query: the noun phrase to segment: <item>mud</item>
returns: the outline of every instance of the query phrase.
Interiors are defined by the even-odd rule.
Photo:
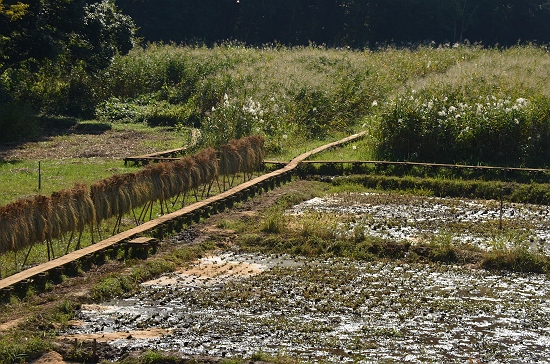
[[[457,245],[472,245],[484,250],[491,250],[497,248],[511,248],[524,245],[529,248],[546,254],[550,254],[550,207],[542,205],[507,203],[491,200],[477,200],[425,197],[380,193],[333,194],[323,198],[314,198],[293,207],[287,213],[297,215],[312,211],[343,216],[354,217],[347,222],[340,224],[338,233],[342,235],[356,234],[360,230],[365,235],[375,236],[392,240],[408,240],[413,242],[445,239]]]
[[[466,362],[471,359],[485,362],[545,362],[550,355],[550,282],[545,275],[494,274],[481,270],[468,270],[462,267],[434,266],[372,262],[361,263],[345,260],[294,260],[287,257],[263,257],[229,253],[217,258],[220,263],[229,261],[263,265],[265,271],[248,277],[237,274],[212,281],[191,283],[185,274],[172,275],[168,281],[146,282],[137,296],[109,302],[99,307],[83,307],[78,317],[84,324],[67,331],[70,338],[125,333],[109,342],[111,346],[124,350],[152,349],[177,352],[188,355],[204,355],[224,357],[248,357],[260,351],[274,355],[284,354],[311,362],[363,362],[391,360],[403,362]],[[145,327],[159,335],[144,337],[132,334]]]
[[[546,275],[498,273],[458,266],[388,262],[361,262],[345,259],[309,259],[286,256],[245,254],[235,250],[228,250],[217,255],[204,258],[187,267],[142,284],[140,292],[135,295],[92,306],[83,306],[73,326],[61,334],[70,340],[105,339],[114,354],[149,349],[203,357],[247,358],[260,351],[275,356],[284,355],[310,362],[331,362],[335,363],[408,362],[548,363],[550,356],[550,277]],[[504,204],[502,215],[506,234],[500,228],[500,204],[496,201],[445,199],[378,194],[343,194],[308,201],[288,211],[289,216],[315,210],[354,217],[341,223],[341,234],[362,225],[368,234],[384,234],[395,239],[421,239],[447,234],[488,249],[495,249],[496,239],[511,237],[506,244],[516,244],[524,239],[534,248],[546,250],[548,206]]]

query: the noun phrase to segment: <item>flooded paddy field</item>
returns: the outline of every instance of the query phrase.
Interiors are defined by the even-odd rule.
[[[308,362],[352,363],[391,362],[419,363],[423,362],[550,363],[550,279],[549,275],[494,272],[462,266],[382,260],[378,261],[359,261],[342,258],[326,259],[244,253],[236,247],[201,259],[189,266],[144,283],[137,294],[96,305],[83,305],[70,329],[62,333],[66,338],[107,342],[121,352],[136,350],[154,350],[193,355],[233,358],[248,358],[260,352],[276,357],[282,355]],[[449,234],[455,242],[466,239],[465,244],[476,244],[485,249],[492,249],[504,241],[508,244],[528,243],[535,249],[547,251],[548,206],[504,204],[502,212],[504,230],[500,228],[500,204],[495,201],[480,201],[365,193],[332,195],[326,198],[309,200],[285,212],[289,219],[299,219],[303,213],[324,213],[346,217],[338,222],[339,233],[345,234],[359,226],[366,233],[392,239],[422,239]]]
[[[361,234],[394,240],[427,241],[444,238],[456,245],[469,245],[485,250],[497,248],[510,248],[522,245],[545,254],[550,254],[550,206],[514,203],[485,200],[428,197],[387,193],[342,193],[309,200],[293,207],[287,213],[295,215],[314,212],[341,216],[346,219],[336,227],[340,235],[360,232]]]
[[[276,356],[283,354],[310,362],[374,362],[395,360],[401,362],[466,362],[470,359],[496,363],[548,362],[550,355],[550,280],[543,275],[497,274],[460,267],[386,262],[357,262],[346,260],[307,260],[285,257],[245,255],[230,252],[223,255],[202,260],[188,270],[170,274],[143,284],[140,294],[95,306],[84,306],[77,317],[83,322],[66,333],[69,337],[108,338],[113,347],[130,349],[149,349],[225,357],[248,357],[260,351]],[[151,335],[140,335],[145,328]],[[113,337],[111,333],[123,333]]]

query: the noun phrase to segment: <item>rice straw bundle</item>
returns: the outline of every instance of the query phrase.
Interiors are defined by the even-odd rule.
[[[184,204],[187,192],[192,188],[193,183],[191,174],[195,163],[193,158],[189,157],[185,157],[173,163],[173,170],[175,174],[178,185],[178,192],[175,201],[174,200],[173,205],[176,203],[180,195],[183,193],[182,204],[182,208]]]
[[[139,173],[129,173],[125,175],[126,177],[126,186],[130,200],[131,206],[132,208],[136,208],[144,205],[150,201],[150,197],[151,193],[150,188],[146,180],[141,179]]]
[[[146,167],[144,175],[146,176],[149,181],[151,185],[151,192],[152,190],[151,198],[152,202],[157,200],[162,201],[164,200],[164,192],[165,188],[163,175],[166,171],[165,163],[155,163],[157,164],[149,165]]]
[[[91,197],[86,186],[82,184],[77,184],[69,191],[73,194],[71,200],[77,214],[76,229],[81,234],[84,230],[86,226],[92,225],[95,219],[95,207]]]
[[[190,173],[191,181],[190,189],[194,190],[196,200],[198,200],[198,196],[197,192],[199,187],[202,183],[203,179],[203,172],[201,168],[197,163],[195,159],[196,158],[193,158],[194,162],[191,167]]]
[[[16,234],[15,241],[15,250],[20,250],[35,242],[33,240],[36,235],[33,224],[33,220],[32,201],[29,199],[23,199],[16,202],[15,203],[17,214],[15,221],[17,222],[16,229],[14,232]]]
[[[201,182],[204,184],[211,183],[216,177],[218,173],[218,164],[216,152],[213,148],[208,148],[200,151],[192,157],[195,161],[195,162],[200,169],[202,178]]]
[[[62,235],[68,232],[75,232],[79,223],[79,216],[78,206],[75,200],[74,191],[70,189],[67,189],[52,193],[52,220],[50,224],[52,228],[51,238],[56,239],[61,238]]]
[[[173,162],[166,162],[161,164],[164,166],[163,173],[161,174],[161,178],[163,182],[163,200],[166,200],[171,197],[177,196],[180,190],[179,188],[181,184],[179,179],[175,170],[175,166]]]
[[[22,199],[3,207],[0,216],[0,244],[2,252],[12,251],[16,251],[28,245],[34,234],[32,224],[33,215],[32,212],[32,203],[26,199]]]
[[[250,175],[254,170],[256,160],[256,156],[254,151],[251,146],[250,139],[248,138],[240,138],[242,139],[232,141],[236,145],[238,152],[241,157],[243,161],[240,172],[244,172]]]
[[[96,224],[99,225],[102,221],[107,219],[112,216],[111,204],[108,198],[107,191],[108,187],[105,180],[101,180],[92,184],[90,187],[92,201],[95,208]]]
[[[32,242],[43,242],[49,234],[52,211],[51,198],[46,196],[40,195],[36,195],[32,200],[32,211],[33,217],[32,221],[33,227],[34,232]]]
[[[63,201],[63,195],[59,192],[53,192],[51,196],[51,219],[49,223],[49,227],[46,238],[49,241],[60,238],[63,234],[64,226],[68,225],[67,219],[67,215],[64,210],[66,209],[66,205]]]
[[[240,155],[236,146],[233,143],[220,146],[220,152],[219,173],[222,175],[230,175],[238,173],[241,167],[243,161]]]
[[[113,216],[121,217],[124,214],[130,211],[132,206],[131,203],[131,199],[129,191],[128,181],[129,179],[127,175],[121,175],[117,174],[112,176],[106,180],[107,186],[106,192],[109,200],[111,204],[111,211]]]
[[[262,136],[256,135],[249,137],[250,142],[251,146],[255,153],[256,159],[254,164],[255,170],[259,171],[262,165],[263,161],[265,157],[265,151],[264,147],[265,143],[265,139]]]
[[[201,184],[204,184],[204,188],[201,195],[203,197],[208,187],[208,194],[210,191],[211,185],[218,175],[218,164],[216,151],[212,148],[207,148],[202,150],[193,156],[193,158],[201,173]]]
[[[13,250],[14,244],[14,239],[12,225],[12,215],[9,206],[0,206],[0,253],[4,253]]]

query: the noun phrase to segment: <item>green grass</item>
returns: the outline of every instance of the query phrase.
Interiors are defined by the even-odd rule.
[[[550,204],[550,195],[547,191],[550,187],[550,183],[507,183],[499,181],[486,181],[478,179],[459,179],[409,176],[389,176],[373,174],[359,174],[354,176],[337,177],[332,181],[336,185],[343,185],[344,190],[349,185],[357,184],[367,188],[443,197],[460,197],[499,200],[502,196],[505,201],[524,203],[545,204]]]
[[[7,335],[0,334],[0,363],[4,363],[25,362],[29,359],[36,359],[41,354],[53,349],[52,343],[37,332],[20,332],[16,334],[11,333]]]
[[[44,160],[40,161],[33,160],[6,162],[0,162],[0,184],[2,188],[0,195],[0,204],[5,204],[26,196],[37,194],[49,195],[53,192],[72,187],[77,183],[83,183],[87,184],[110,176],[114,174],[134,171],[137,169],[131,166],[125,167],[123,160],[103,159],[69,159],[67,160]],[[39,189],[39,161],[40,163],[41,189]]]
[[[20,198],[36,194],[49,195],[53,192],[72,187],[77,183],[89,184],[113,175],[136,171],[138,169],[131,164],[125,165],[122,157],[111,158],[101,157],[79,158],[74,156],[82,152],[80,141],[89,143],[87,135],[75,135],[69,134],[54,136],[34,144],[28,144],[24,147],[33,150],[31,154],[35,156],[31,159],[19,160],[9,159],[0,161],[0,206]],[[191,140],[191,129],[185,128],[151,127],[145,124],[111,124],[113,132],[146,134],[152,137],[136,138],[137,149],[146,149],[156,151],[161,151],[183,147]],[[91,145],[87,147],[103,152],[110,147],[109,144],[104,145],[99,141],[97,146]],[[96,121],[83,121],[76,125],[83,125],[87,128],[95,128],[89,125],[102,125]],[[72,151],[66,153],[74,157],[66,157],[64,151],[59,149],[60,145]],[[58,150],[61,157],[57,158],[52,157],[51,150]],[[42,149],[48,157],[44,158],[39,158]],[[106,137],[99,135],[96,140],[102,140]],[[41,175],[39,188],[39,162]]]
[[[389,48],[377,51],[361,51],[326,49],[311,47],[287,48],[250,48],[234,45],[226,45],[212,48],[152,45],[144,49],[135,49],[129,55],[116,58],[112,67],[99,78],[96,93],[105,102],[98,105],[98,122],[84,122],[90,127],[108,125],[115,131],[126,130],[162,134],[163,138],[145,144],[159,150],[179,147],[188,137],[188,127],[201,124],[201,143],[218,144],[241,134],[260,133],[266,138],[267,158],[287,161],[308,150],[360,130],[370,130],[367,137],[344,148],[314,157],[320,159],[339,159],[408,158],[417,153],[415,158],[430,161],[435,158],[419,155],[421,145],[428,151],[435,145],[430,141],[435,137],[446,153],[432,152],[437,156],[457,155],[451,149],[475,144],[482,136],[481,130],[500,130],[485,136],[487,141],[498,143],[497,134],[510,139],[522,154],[492,156],[488,162],[544,164],[546,127],[543,101],[550,96],[547,67],[550,62],[544,48],[525,46],[501,50],[462,46],[437,48],[421,47],[414,50]],[[483,100],[494,97],[504,100],[528,99],[535,108],[528,113],[504,120],[494,108],[481,115],[498,121],[495,129],[480,121],[476,134],[459,141],[454,127],[440,135],[435,124],[438,111],[465,104],[473,107],[480,96]],[[15,167],[18,175],[9,183],[11,166],[0,166],[0,183],[6,196],[0,196],[2,204],[24,195],[37,192],[36,162]],[[94,181],[93,171],[81,170],[78,161],[67,161],[76,172],[52,170],[49,177],[54,181],[45,180],[45,191],[52,191],[66,183],[67,187],[80,180]],[[130,111],[136,109],[165,109],[179,117],[172,128],[152,128],[144,117],[133,117]],[[405,140],[417,140],[416,149],[398,150],[404,144],[391,126],[397,119],[397,113],[413,124],[426,115],[430,117],[422,122],[424,132],[404,131]],[[418,106],[433,99],[439,100],[439,108],[428,115]],[[96,159],[99,177],[104,175],[103,170],[121,166]],[[524,131],[531,130],[532,135],[522,132],[520,140],[512,128],[518,116]],[[537,143],[527,143],[528,137],[540,135]],[[51,146],[71,135],[51,139]],[[483,160],[485,151],[477,151],[475,155]],[[473,113],[469,120],[481,120]],[[499,148],[485,147],[490,151]]]

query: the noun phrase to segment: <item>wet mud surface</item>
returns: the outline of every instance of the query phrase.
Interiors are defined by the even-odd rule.
[[[403,240],[418,241],[444,237],[459,245],[470,245],[486,250],[505,247],[510,248],[523,244],[546,254],[550,254],[550,206],[503,202],[502,207],[499,201],[487,200],[459,199],[376,193],[333,194],[323,198],[314,198],[295,206],[289,210],[289,214],[303,214],[309,212],[316,212],[354,217],[339,227],[342,235],[356,233],[359,228],[364,235],[375,236],[392,240]]]
[[[542,363],[550,361],[550,279],[547,275],[499,273],[459,266],[390,262],[362,262],[345,259],[309,259],[286,256],[246,254],[233,249],[200,260],[189,266],[142,284],[136,295],[94,305],[83,306],[70,329],[59,334],[69,339],[106,341],[116,353],[148,349],[211,357],[248,357],[260,351],[274,356],[286,355],[310,362],[435,362]],[[447,227],[451,220],[459,223],[452,232],[487,238],[476,225],[495,224],[495,213],[501,215],[497,202],[422,198],[414,199],[391,196],[363,194],[364,196],[333,196],[322,201],[315,199],[289,210],[287,214],[296,214],[322,206],[330,212],[363,216],[377,226],[397,226],[394,219],[402,219],[401,227],[414,226],[416,234],[431,234]],[[545,223],[548,207],[506,204],[503,210],[506,225],[542,240],[549,230]],[[382,229],[371,229],[373,234]]]
[[[93,334],[95,338],[106,337],[112,346],[129,350],[146,349],[174,351],[189,355],[231,356],[248,357],[259,351],[275,355],[284,354],[310,361],[344,362],[393,360],[407,362],[480,360],[484,362],[545,362],[550,355],[550,281],[543,275],[494,274],[481,270],[472,271],[461,267],[433,266],[370,262],[361,263],[345,260],[296,260],[278,257],[263,257],[229,253],[217,258],[218,265],[241,262],[266,267],[261,273],[220,277],[191,281],[185,273],[169,274],[165,279],[145,283],[139,295],[106,303],[99,306],[83,307],[79,314],[81,323],[65,334],[78,336]],[[151,335],[136,335],[148,329]]]

